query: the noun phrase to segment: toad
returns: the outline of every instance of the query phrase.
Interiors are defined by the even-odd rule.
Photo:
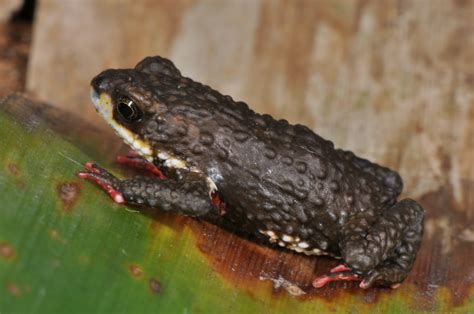
[[[319,288],[332,281],[345,280],[358,280],[362,289],[376,284],[396,288],[406,278],[412,267],[422,238],[424,210],[412,199],[397,200],[403,188],[402,178],[396,172],[357,156],[351,152],[335,148],[332,142],[324,139],[305,126],[274,119],[269,115],[256,113],[245,104],[182,75],[170,60],[157,56],[144,58],[134,69],[109,69],[96,76],[91,83],[92,101],[97,111],[116,132],[134,150],[127,155],[117,157],[120,162],[146,170],[154,175],[120,179],[90,161],[78,176],[93,181],[105,189],[115,202],[157,208],[161,210],[203,219],[251,238],[307,255],[328,255],[341,260],[341,264],[324,276],[314,279],[313,286]]]

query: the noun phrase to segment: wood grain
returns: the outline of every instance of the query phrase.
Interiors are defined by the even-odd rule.
[[[427,212],[425,239],[412,275],[407,281],[419,289],[418,296],[423,309],[430,310],[436,302],[433,295],[445,288],[450,291],[450,305],[457,306],[473,297],[474,269],[471,262],[474,258],[474,66],[474,1],[465,0],[449,1],[434,0],[406,1],[218,1],[80,1],[40,0],[36,17],[33,46],[28,76],[28,89],[41,98],[77,114],[101,127],[105,127],[93,111],[88,99],[88,82],[97,72],[110,67],[131,67],[144,56],[158,54],[171,58],[184,74],[249,103],[252,108],[293,122],[306,124],[324,137],[333,140],[336,145],[398,170],[405,181],[404,196],[420,200]],[[238,262],[240,255],[236,253],[226,263]]]

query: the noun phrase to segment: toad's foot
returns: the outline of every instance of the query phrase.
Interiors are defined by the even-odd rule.
[[[337,266],[330,270],[330,274],[315,278],[312,285],[316,288],[320,288],[331,282],[336,281],[359,281],[362,279],[348,267],[342,264]]]
[[[320,288],[331,282],[336,281],[361,281],[358,287],[365,289],[369,288],[373,283],[374,281],[383,279],[380,271],[375,271],[367,277],[363,277],[358,274],[345,265],[342,264],[337,266],[330,270],[330,274],[315,278],[312,285],[316,288]],[[391,289],[397,289],[400,285],[399,283],[390,285]]]
[[[146,171],[154,175],[155,175],[161,179],[165,179],[167,178],[159,168],[139,155],[139,154],[132,150],[131,150],[125,155],[117,155],[116,159],[118,163],[134,168]]]
[[[117,190],[116,187],[120,181],[118,179],[104,169],[91,162],[87,162],[85,165],[86,171],[82,171],[78,173],[78,176],[85,179],[90,180],[96,183],[105,190],[116,203],[124,203],[125,201],[122,193]]]

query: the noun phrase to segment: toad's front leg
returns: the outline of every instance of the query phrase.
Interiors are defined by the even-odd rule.
[[[86,170],[78,173],[80,177],[96,182],[100,186],[110,195],[115,202],[152,207],[166,211],[170,211],[185,215],[197,217],[204,215],[211,210],[216,208],[210,197],[210,189],[207,181],[203,175],[199,173],[189,172],[183,175],[181,180],[162,179],[155,177],[148,177],[138,176],[130,179],[120,180],[102,168],[92,163],[85,163]]]
[[[346,264],[333,269],[330,274],[315,279],[312,285],[318,288],[331,281],[348,280],[361,280],[360,288],[368,288],[376,283],[395,288],[406,278],[412,267],[422,238],[424,210],[414,201],[410,199],[405,199],[386,209],[378,220],[365,213],[361,213],[348,221],[343,231],[342,241],[340,245],[342,258]]]

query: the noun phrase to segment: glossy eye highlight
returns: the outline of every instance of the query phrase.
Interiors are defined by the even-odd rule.
[[[143,113],[142,112],[135,102],[129,98],[125,96],[121,96],[123,97],[120,97],[116,107],[119,114],[124,120],[131,123],[139,121],[143,117]]]

